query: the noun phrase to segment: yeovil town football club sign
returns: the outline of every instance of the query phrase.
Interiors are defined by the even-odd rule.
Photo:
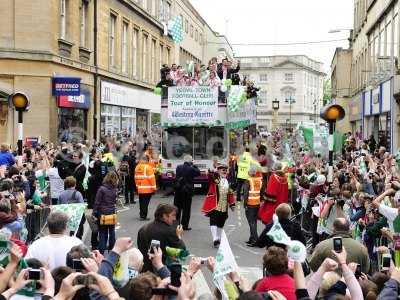
[[[218,89],[207,86],[191,87],[184,86],[182,87],[171,87],[168,91],[168,111],[167,115],[168,123],[172,123],[177,126],[188,126],[202,124],[210,126],[216,123],[218,119]]]

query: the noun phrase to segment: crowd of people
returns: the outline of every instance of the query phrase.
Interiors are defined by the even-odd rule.
[[[188,67],[175,64],[170,65],[172,66],[164,65],[160,71],[161,75],[161,79],[157,86],[158,87],[185,86],[207,86],[219,88],[226,85],[227,81],[231,85],[241,85],[246,86],[246,94],[247,98],[251,98],[256,97],[259,90],[255,85],[254,82],[245,77],[241,77],[239,74],[240,68],[240,61],[238,61],[234,64],[228,58],[224,58],[220,61],[215,57],[209,61],[208,66],[190,62]],[[223,89],[220,91],[225,92]]]
[[[130,142],[117,147],[109,143],[54,144],[48,143],[25,148],[23,156],[16,156],[8,144],[1,144],[0,153],[0,299],[124,299],[266,299],[397,299],[400,294],[400,231],[399,222],[400,177],[397,159],[380,143],[373,143],[372,138],[362,141],[348,133],[343,151],[336,154],[333,180],[329,183],[326,157],[300,144],[297,133],[278,130],[271,133],[254,147],[245,144],[243,153],[233,153],[227,162],[216,160],[208,172],[208,189],[201,211],[209,220],[212,247],[221,248],[225,235],[223,230],[230,211],[243,207],[250,234],[242,239],[249,247],[265,248],[264,254],[259,257],[263,275],[256,283],[250,283],[235,270],[223,276],[224,287],[218,286],[213,295],[197,294],[193,277],[204,264],[214,276],[222,257],[189,257],[191,245],[184,242],[190,229],[191,202],[194,191],[193,179],[201,174],[190,154],[176,170],[174,203],[158,203],[153,220],[148,217],[148,207],[152,197],[157,190],[157,158],[153,156],[151,143],[137,144]],[[119,199],[125,199],[125,205],[136,204],[136,194],[139,202],[138,216],[143,222],[138,231],[136,243],[129,237],[116,237],[117,207]],[[28,229],[24,220],[31,211],[40,211],[50,208],[45,230],[32,242],[26,240]],[[76,230],[71,232],[69,226],[70,217],[64,212],[52,209],[57,205],[86,204],[86,209]],[[292,241],[300,241],[308,251],[305,259],[295,259],[290,253],[290,245],[270,233],[278,228]],[[90,243],[82,240],[86,221],[91,233]],[[260,223],[264,227],[259,235]]]

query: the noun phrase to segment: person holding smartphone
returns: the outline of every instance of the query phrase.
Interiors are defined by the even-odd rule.
[[[361,271],[364,273],[368,273],[370,266],[370,258],[367,250],[365,246],[359,242],[353,239],[350,230],[350,223],[344,218],[336,218],[333,223],[333,233],[331,237],[317,244],[311,257],[309,265],[315,273],[325,259],[332,256],[332,250],[335,250],[338,254],[341,248],[347,250],[347,262],[353,262],[361,265]]]

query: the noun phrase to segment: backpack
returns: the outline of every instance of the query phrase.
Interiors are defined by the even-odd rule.
[[[67,163],[63,161],[59,163],[57,167],[60,178],[64,180],[67,177],[71,175],[71,172],[69,168],[66,164]]]
[[[129,163],[126,161],[121,161],[119,168],[119,173],[126,175],[129,175],[130,170]]]

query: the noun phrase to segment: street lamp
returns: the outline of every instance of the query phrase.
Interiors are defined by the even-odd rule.
[[[329,34],[338,33],[345,31],[350,31],[354,29],[350,28],[335,28],[337,29],[332,29],[328,31]]]
[[[334,134],[335,126],[336,122],[343,119],[345,115],[345,111],[341,105],[335,104],[331,104],[333,105],[328,105],[322,108],[320,113],[320,117],[328,123],[329,127],[328,147],[329,149],[329,161],[328,176],[327,180],[329,184],[329,189],[333,180],[333,154],[334,138]]]
[[[278,101],[276,97],[275,100],[272,101],[273,115],[273,129],[276,129],[277,127],[277,122],[279,106],[280,106],[279,99]]]
[[[22,157],[23,136],[23,112],[24,112],[29,110],[30,102],[28,96],[21,92],[17,92],[9,96],[9,102],[13,105],[15,109],[18,113],[18,140],[17,144],[18,148],[18,155]]]
[[[289,103],[289,118],[290,122],[289,123],[289,127],[291,130],[292,124],[292,103],[296,102],[295,101],[295,99],[293,99],[291,95],[289,97],[284,100],[286,101],[284,102]]]

